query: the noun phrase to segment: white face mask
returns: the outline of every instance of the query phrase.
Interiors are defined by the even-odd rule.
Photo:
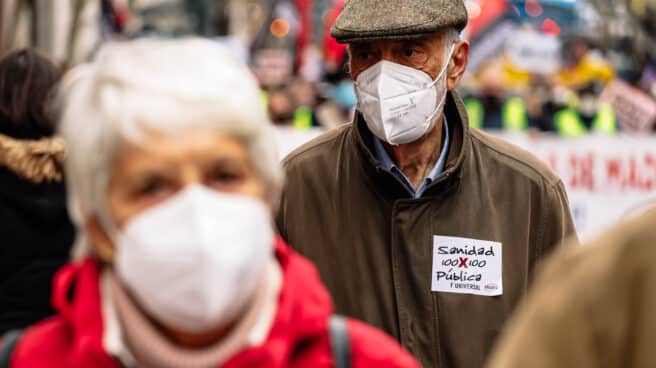
[[[429,75],[420,70],[385,60],[379,62],[362,72],[357,78],[355,83],[358,100],[358,110],[362,113],[369,128],[376,137],[393,145],[409,143],[418,140],[433,128],[438,116],[442,113],[447,90],[445,73],[454,48],[452,45],[445,63],[436,79],[432,80]]]
[[[163,203],[140,214],[128,223],[118,237],[117,256],[115,267],[117,274],[146,312],[165,325],[193,333],[203,332],[233,321],[253,297],[262,279],[267,263],[273,255],[273,232],[270,211],[264,203],[247,196],[220,193],[200,186],[192,186]]]

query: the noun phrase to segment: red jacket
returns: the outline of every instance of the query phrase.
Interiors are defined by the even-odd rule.
[[[54,281],[53,303],[59,314],[27,329],[18,342],[11,358],[10,367],[22,368],[43,367],[72,367],[117,368],[121,365],[105,351],[102,344],[103,329],[99,283],[100,267],[94,260],[87,260],[79,264],[70,264],[59,271]],[[327,326],[332,310],[332,302],[320,280],[313,265],[290,249],[282,240],[278,240],[274,251],[283,271],[283,281],[278,308],[274,322],[266,341],[261,346],[248,348],[227,361],[224,367],[334,367]],[[383,333],[356,320],[348,320],[347,327],[351,343],[352,367],[418,367],[418,363],[394,341]]]

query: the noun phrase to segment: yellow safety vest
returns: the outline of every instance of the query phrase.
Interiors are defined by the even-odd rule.
[[[267,107],[268,109],[269,101],[269,96],[268,92],[264,90],[260,90],[260,97],[262,102],[266,109]]]
[[[593,125],[593,129],[598,132],[609,134],[617,134],[617,121],[615,113],[612,107],[608,104],[601,104],[598,109],[598,112],[594,120]]]
[[[300,106],[296,111],[295,110],[293,123],[294,127],[298,129],[305,130],[312,128],[312,112],[310,108],[304,106]]]
[[[504,103],[502,113],[502,121],[504,130],[511,131],[525,131],[528,127],[528,121],[526,107],[522,98],[518,97],[513,97]]]
[[[554,116],[554,120],[557,131],[562,137],[569,138],[575,138],[586,134],[588,130],[581,119],[577,110],[570,107],[557,112]],[[611,106],[607,104],[600,105],[596,116],[592,124],[591,131],[609,134],[615,134],[617,131],[617,125],[615,113]]]
[[[509,131],[522,131],[528,129],[528,119],[526,111],[526,107],[522,98],[518,97],[512,97],[505,102],[502,108],[502,119],[503,129]],[[483,128],[484,117],[485,113],[483,104],[478,99],[471,97],[464,100],[469,120],[469,126],[473,128],[479,129]]]
[[[467,111],[469,126],[476,129],[482,129],[483,122],[484,116],[484,108],[482,104],[478,99],[471,97],[465,99],[464,103]]]

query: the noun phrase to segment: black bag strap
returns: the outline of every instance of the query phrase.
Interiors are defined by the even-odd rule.
[[[345,317],[337,315],[332,315],[329,322],[329,329],[331,345],[336,368],[350,368],[351,364],[351,356],[349,336],[347,326],[347,320]]]
[[[21,336],[24,330],[11,330],[4,334],[0,340],[0,368],[9,368],[10,363],[12,355],[17,343]]]

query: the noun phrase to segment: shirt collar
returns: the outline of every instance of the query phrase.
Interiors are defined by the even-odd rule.
[[[424,181],[424,182],[416,192],[415,191],[410,184],[409,181],[395,163],[383,146],[382,141],[375,136],[373,136],[374,152],[376,158],[382,165],[386,169],[402,179],[407,189],[417,198],[421,195],[428,185],[434,181],[444,170],[447,155],[449,150],[450,142],[450,135],[446,115],[443,115],[444,138],[439,158],[434,166],[428,174]]]

